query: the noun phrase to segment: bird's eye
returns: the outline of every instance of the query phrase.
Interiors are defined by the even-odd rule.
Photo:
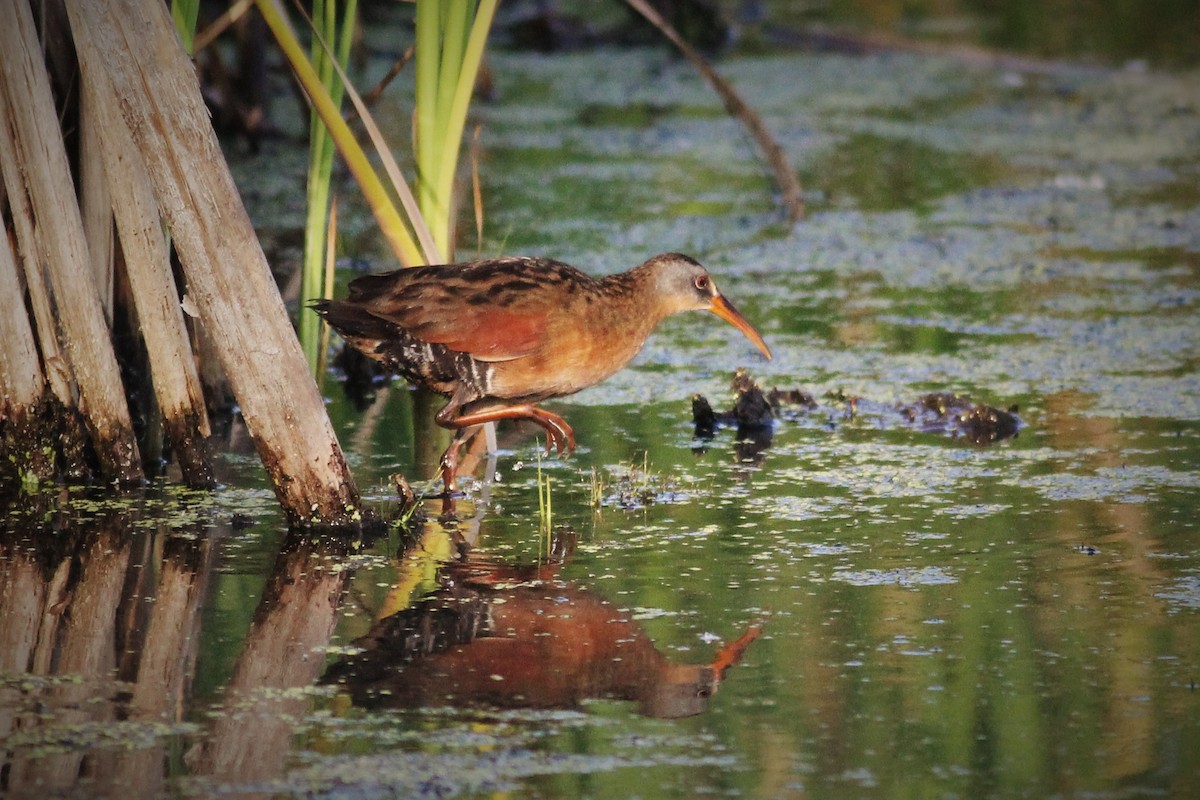
[[[697,289],[703,291],[708,291],[710,284],[710,280],[708,275],[700,275],[694,278],[694,284]]]

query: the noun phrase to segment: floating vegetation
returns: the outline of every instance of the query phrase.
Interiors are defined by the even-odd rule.
[[[890,570],[871,569],[858,571],[850,570],[835,570],[832,574],[832,579],[858,586],[882,586],[886,585],[913,586],[939,585],[956,583],[957,579],[943,568],[931,566],[917,568],[902,568]]]
[[[21,501],[0,505],[0,523],[9,526],[42,526],[59,527],[84,524],[106,517],[117,517],[133,529],[162,529],[171,531],[178,536],[193,535],[196,530],[220,521],[240,528],[262,519],[278,520],[278,503],[271,489],[227,486],[214,490],[191,489],[169,481],[158,481],[139,491],[127,491],[116,494],[99,487],[69,486],[44,484],[24,496]]]
[[[592,496],[604,491],[598,505],[623,508],[628,510],[644,508],[656,504],[682,502],[691,496],[678,477],[650,469],[649,454],[646,450],[640,464],[628,463],[609,468],[610,480],[596,483],[597,488]]]

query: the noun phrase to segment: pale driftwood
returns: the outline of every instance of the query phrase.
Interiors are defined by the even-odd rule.
[[[23,273],[34,320],[38,347],[41,351],[43,375],[58,401],[63,408],[74,408],[74,376],[66,356],[59,346],[58,328],[54,320],[54,309],[42,270],[22,268],[27,264],[41,264],[43,260],[34,225],[34,213],[29,204],[29,197],[20,181],[20,171],[17,167],[17,151],[8,132],[8,125],[0,115],[0,174],[4,175],[5,187],[13,226],[22,249],[17,260],[17,273]],[[8,314],[25,314],[24,295],[20,293],[2,297]]]
[[[18,1],[0,27],[0,117],[3,121],[9,154],[4,160],[4,178],[9,198],[22,194],[31,214],[36,241],[20,241],[27,276],[42,270],[56,313],[52,316],[78,387],[80,404],[103,477],[121,483],[140,481],[143,473],[117,364],[90,268],[90,257],[50,87],[41,58],[41,51],[29,6]],[[31,225],[16,225],[19,240],[29,236]],[[41,255],[37,262],[27,258],[32,252]]]
[[[805,210],[802,189],[795,171],[790,164],[783,149],[767,129],[761,118],[740,96],[731,84],[718,73],[697,50],[685,41],[674,28],[645,0],[627,0],[628,5],[642,15],[676,46],[720,96],[727,111],[742,121],[760,147],[774,175],[789,217],[794,223],[804,218]]]
[[[89,116],[83,125],[95,129],[98,143],[96,163],[103,163],[112,196],[120,199],[111,209],[116,218],[128,281],[149,361],[154,393],[161,411],[165,433],[172,446],[185,483],[195,487],[210,487],[215,482],[207,443],[211,434],[203,393],[171,267],[169,250],[148,173],[125,123],[116,98],[95,80],[95,70],[86,70],[82,76],[82,107]]]
[[[22,299],[24,294],[15,257],[8,237],[0,232],[0,297],[8,298],[9,307],[0,316],[0,486],[11,483],[14,487],[29,479],[44,480],[54,477],[54,431],[47,427],[42,410],[46,401],[47,389],[38,358],[36,341]]]
[[[6,298],[6,310],[0,316],[0,419],[11,419],[15,412],[23,414],[38,404],[46,387],[38,359],[36,343],[24,306],[20,301],[24,295],[14,254],[8,237],[0,232],[0,297]]]
[[[123,116],[146,163],[161,213],[168,223],[187,281],[187,294],[198,310],[200,322],[215,346],[284,511],[293,524],[351,524],[360,518],[357,492],[258,241],[226,165],[203,102],[193,69],[176,35],[165,4],[135,0],[68,0],[67,9],[82,68],[119,100]]]
[[[79,155],[79,204],[91,262],[93,276],[106,321],[111,329],[113,318],[115,244],[113,232],[113,196],[110,192],[110,183],[106,178],[100,140],[101,131],[94,99],[86,93],[81,93],[79,124],[80,132]]]

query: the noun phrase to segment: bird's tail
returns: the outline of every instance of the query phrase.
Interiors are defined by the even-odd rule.
[[[322,299],[311,302],[310,307],[344,338],[358,340],[380,340],[395,334],[395,326],[365,310],[359,305],[341,300]]]

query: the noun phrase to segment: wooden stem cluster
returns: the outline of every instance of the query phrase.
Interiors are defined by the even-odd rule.
[[[179,41],[164,3],[148,0],[65,0],[57,16],[48,2],[42,34],[46,41],[73,41],[79,108],[77,148],[67,148],[47,62],[28,1],[16,0],[9,21],[0,26],[0,167],[14,235],[0,237],[0,294],[7,306],[0,316],[0,485],[64,477],[98,478],[121,485],[141,482],[146,453],[141,453],[128,398],[137,395],[143,445],[155,439],[143,432],[148,425],[162,430],[188,485],[213,485],[209,423],[197,352],[213,352],[235,397],[289,521],[299,525],[345,525],[359,521],[358,495],[264,256],[221,153],[192,66]],[[131,331],[138,357],[118,356],[113,332]],[[79,192],[67,152],[78,152]],[[179,257],[181,286],[170,260],[171,244]],[[86,434],[69,435],[79,419]]]

